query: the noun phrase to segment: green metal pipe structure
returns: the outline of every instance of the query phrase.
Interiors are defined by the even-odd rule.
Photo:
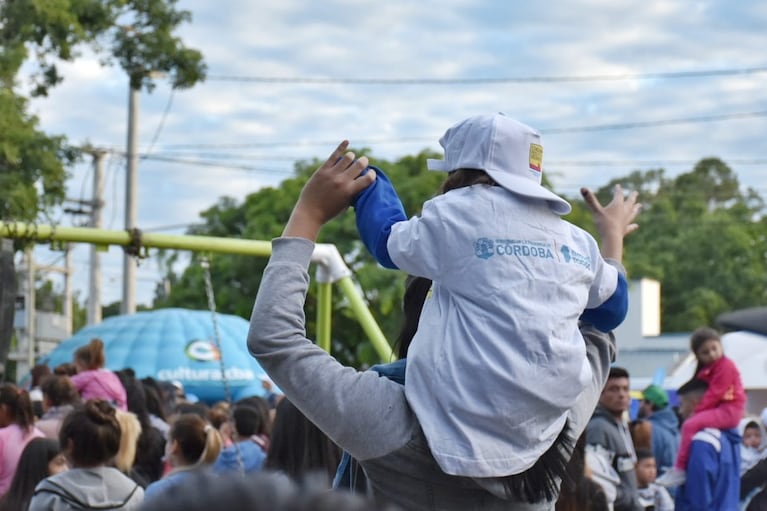
[[[132,233],[122,230],[109,230],[84,227],[64,227],[16,222],[0,222],[0,237],[33,240],[47,242],[76,242],[107,246],[111,245],[124,246],[133,246],[136,250],[146,248],[159,248],[266,257],[271,256],[271,243],[266,241],[189,235],[175,235],[138,232]],[[340,289],[349,302],[353,312],[369,338],[380,358],[384,361],[390,361],[394,358],[390,346],[364,300],[358,288],[349,276],[342,276],[337,280]],[[330,353],[331,344],[332,282],[319,282],[317,329],[317,344]]]

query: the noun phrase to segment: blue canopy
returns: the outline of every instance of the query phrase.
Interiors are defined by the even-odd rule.
[[[59,364],[73,361],[74,352],[94,338],[102,339],[105,347],[106,368],[113,370],[132,368],[138,378],[152,377],[158,380],[178,381],[183,384],[186,392],[194,394],[203,401],[212,402],[225,399],[220,361],[223,356],[226,376],[233,400],[255,395],[263,396],[262,378],[266,377],[266,373],[248,352],[246,344],[249,322],[239,316],[220,314],[216,315],[221,345],[221,354],[217,348],[211,312],[171,308],[106,318],[101,324],[86,326],[39,361],[53,368]]]

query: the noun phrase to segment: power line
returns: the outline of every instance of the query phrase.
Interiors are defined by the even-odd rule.
[[[146,151],[139,159],[146,159],[151,152],[161,133],[172,104],[175,92],[175,88],[172,88],[167,101],[164,111],[156,129],[153,137],[150,143],[149,147]]]
[[[606,131],[613,131],[673,125],[706,123],[767,117],[767,111],[755,111],[738,113],[687,117],[682,118],[632,122],[628,123],[613,123],[590,125],[555,128],[557,127],[539,129],[544,135],[555,135],[567,133]],[[333,141],[266,142],[199,144],[188,143],[178,144],[166,144],[164,147],[178,149],[184,148],[195,149],[230,149],[263,147],[267,148],[305,146],[333,145],[338,143],[338,139]],[[353,142],[359,146],[409,142],[432,141],[436,139],[432,137],[401,137],[390,139],[373,139]]]
[[[172,163],[184,164],[189,165],[222,168],[236,170],[242,170],[266,173],[291,173],[293,170],[279,169],[270,169],[254,167],[249,165],[244,165],[222,164],[219,162],[213,161],[189,159],[168,157],[164,157],[156,155],[149,155],[146,159]]]
[[[642,80],[663,79],[685,79],[724,76],[761,74],[767,72],[767,67],[758,67],[662,72],[605,74],[558,76],[532,76],[488,78],[360,78],[340,77],[336,78],[324,77],[291,77],[212,75],[207,77],[207,81],[230,82],[241,82],[280,84],[344,84],[367,85],[464,85],[487,84],[530,83],[555,83]]]

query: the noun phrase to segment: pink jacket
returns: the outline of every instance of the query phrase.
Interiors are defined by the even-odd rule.
[[[4,428],[0,429],[0,494],[7,492],[12,482],[21,455],[28,442],[35,438],[44,436],[37,428],[33,427],[28,431],[23,431],[17,424],[12,424]]]
[[[83,399],[83,400],[94,399],[103,399],[114,403],[117,408],[127,411],[127,401],[126,392],[118,377],[111,371],[104,369],[98,369],[81,372],[70,378]]]

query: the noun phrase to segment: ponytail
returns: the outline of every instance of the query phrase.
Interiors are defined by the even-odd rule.
[[[94,338],[86,345],[82,346],[75,351],[75,360],[80,362],[89,370],[94,370],[103,367],[105,363],[104,344],[99,338]]]
[[[217,430],[196,414],[183,414],[174,421],[169,434],[170,441],[177,441],[180,451],[180,456],[186,465],[195,466],[210,464],[216,460],[222,448],[223,442]]]
[[[195,465],[205,465],[214,463],[219,456],[222,446],[222,440],[220,434],[216,428],[209,424],[204,427],[205,439],[204,448],[200,456]]]
[[[5,405],[12,422],[17,425],[26,432],[30,430],[34,424],[34,414],[30,397],[28,391],[17,388],[13,383],[4,383],[0,385],[0,405]]]

